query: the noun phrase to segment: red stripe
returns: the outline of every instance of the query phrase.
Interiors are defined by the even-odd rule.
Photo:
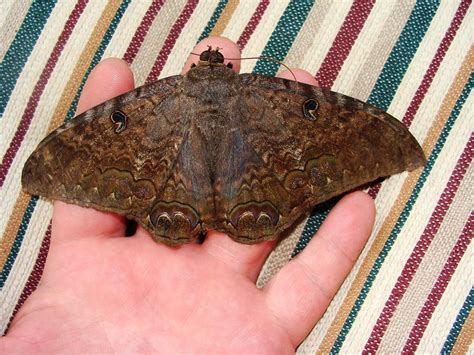
[[[35,86],[32,94],[28,102],[19,125],[11,142],[3,158],[0,170],[0,188],[3,184],[14,159],[28,130],[35,112],[40,98],[65,45],[71,34],[80,16],[87,4],[88,0],[79,0],[70,15],[60,36],[59,37],[39,79]]]
[[[158,79],[158,77],[165,64],[170,53],[176,41],[185,25],[191,16],[194,10],[197,6],[198,2],[197,0],[189,0],[181,13],[171,29],[169,34],[150,72],[146,81],[148,82],[152,82]]]
[[[408,339],[403,349],[403,353],[414,353],[416,350],[424,333],[438,303],[454,273],[462,257],[465,253],[473,237],[474,223],[474,211],[471,211],[469,218],[465,225],[463,230],[448,258],[439,277],[419,314],[414,326],[410,332]]]
[[[452,21],[440,44],[434,57],[430,64],[428,69],[424,75],[423,79],[414,96],[402,120],[402,121],[406,127],[410,127],[411,124],[434,78],[445,55],[451,44],[470,5],[471,0],[464,0],[460,4]],[[368,193],[375,199],[381,186],[370,187]]]
[[[262,0],[257,7],[255,11],[247,25],[238,39],[237,44],[242,51],[248,42],[248,41],[258,25],[269,4],[269,0]]]
[[[339,72],[361,30],[373,7],[375,1],[359,0],[355,0],[352,5],[350,10],[344,21],[342,26],[337,35],[316,76],[319,86],[327,88],[331,88]]]
[[[24,288],[12,315],[9,321],[13,320],[14,317],[26,300],[37,287],[41,278],[44,268],[50,244],[51,234],[51,221],[46,232],[38,255],[33,269]]]
[[[471,135],[470,139],[457,163],[455,168],[447,184],[427,225],[405,265],[379,317],[365,346],[364,352],[373,353],[377,351],[381,340],[396,309],[412,280],[428,248],[436,235],[443,220],[450,206],[471,161],[474,153],[474,135]],[[421,338],[422,331],[418,336]],[[418,332],[419,327],[415,326]],[[421,317],[416,321],[420,321]],[[411,342],[416,341],[412,339]]]
[[[135,33],[123,57],[123,58],[127,63],[131,64],[135,58],[156,16],[160,10],[164,3],[164,0],[154,0],[148,9]]]

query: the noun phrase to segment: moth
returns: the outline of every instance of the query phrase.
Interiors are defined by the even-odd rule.
[[[399,121],[376,107],[339,93],[285,79],[249,74],[235,74],[218,49],[209,49],[201,53],[199,62],[187,74],[169,77],[138,88],[94,107],[58,128],[46,137],[28,159],[22,172],[22,185],[31,194],[106,211],[116,212],[138,222],[158,242],[174,245],[190,242],[209,229],[221,230],[238,242],[249,244],[276,239],[315,206],[335,196],[377,179],[422,166],[426,161],[418,142]]]

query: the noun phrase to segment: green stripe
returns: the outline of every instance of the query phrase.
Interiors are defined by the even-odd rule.
[[[374,88],[367,102],[383,110],[388,110],[390,104],[406,72],[408,67],[414,56],[439,6],[439,1],[417,1],[409,18],[388,58]]]
[[[451,354],[453,347],[456,342],[459,335],[469,315],[473,308],[474,304],[474,288],[471,288],[470,292],[467,297],[460,311],[457,316],[455,321],[448,335],[441,351],[441,354]]]
[[[204,39],[205,38],[207,38],[215,26],[224,9],[228,2],[228,0],[220,0],[209,21],[199,38],[197,42],[198,43]]]
[[[32,1],[32,3],[16,35],[5,55],[3,60],[0,64],[0,118],[3,117],[6,106],[22,70],[34,47],[36,42],[42,31],[56,3],[56,0],[43,1],[39,0]]]
[[[73,101],[65,118],[65,121],[70,120],[74,115],[77,105],[78,100],[82,91],[85,82],[90,72],[99,62],[116,29],[122,18],[124,13],[130,2],[130,0],[124,0],[117,11],[98,48],[84,77]],[[14,262],[18,254],[32,214],[37,204],[37,197],[33,196],[30,201],[23,216],[22,221],[16,235],[13,247],[9,254],[7,261],[0,276],[0,287],[2,286],[10,273]]]
[[[262,52],[261,56],[270,57],[282,61],[284,60],[294,41],[309,13],[314,4],[314,0],[307,0],[303,1],[299,0],[293,0],[288,5],[276,26],[267,44]],[[276,74],[280,65],[272,61],[266,60],[259,60],[256,65],[253,71],[254,74],[263,74],[273,76]]]
[[[474,72],[470,77],[455,105],[428,159],[427,163],[414,188],[411,195],[399,217],[384,246],[377,258],[352,309],[347,318],[330,352],[339,352],[346,337],[361,308],[382,265],[409,216],[414,205],[444,145],[455,122],[474,85]]]
[[[400,84],[403,77],[406,73],[407,69],[437,10],[439,3],[434,1],[430,2],[421,1],[417,2],[394,47],[391,52],[387,60],[367,102],[382,109],[387,110]],[[311,215],[306,224],[301,237],[292,255],[297,255],[307,244],[318,230],[330,211],[330,208],[326,210],[319,209],[314,215]]]

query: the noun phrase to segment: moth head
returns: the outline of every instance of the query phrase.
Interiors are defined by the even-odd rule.
[[[208,49],[204,51],[200,54],[200,61],[199,65],[223,64],[224,62],[224,58],[223,54],[219,52],[220,48],[218,46],[214,51],[211,46],[208,46]],[[205,63],[201,64],[201,62]]]

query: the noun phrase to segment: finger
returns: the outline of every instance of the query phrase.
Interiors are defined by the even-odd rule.
[[[372,230],[375,214],[374,202],[368,195],[362,192],[354,192],[344,197],[330,213],[318,232],[305,249],[297,257],[292,260],[265,286],[264,291],[268,306],[278,320],[287,330],[294,345],[299,344],[322,316],[337,291],[350,271],[364,246]]]
[[[91,72],[84,86],[84,88],[78,103],[76,115],[77,114],[81,113],[103,102],[133,89],[134,87],[134,79],[133,74],[125,61],[117,58],[108,58],[99,63]]]
[[[59,241],[63,239],[72,240],[72,239],[94,237],[113,237],[124,236],[125,232],[125,218],[119,215],[111,212],[104,212],[89,208],[69,204],[59,201],[55,201],[54,205],[52,223],[53,238]]]
[[[253,282],[256,281],[265,260],[268,255],[274,247],[275,243],[267,241],[257,244],[250,245],[238,243],[234,241],[224,233],[213,230],[209,230],[205,240],[201,248],[211,256],[236,272],[248,278]]]
[[[286,70],[277,75],[277,77],[278,77],[290,80],[295,80],[295,77],[298,82],[299,82],[315,86],[319,86],[317,81],[312,74],[302,69],[291,69],[291,71],[287,70]]]
[[[123,236],[125,229],[125,218],[115,214],[106,212],[100,212],[93,209],[71,205],[60,202],[54,203],[53,218],[53,235],[55,240],[59,241],[63,238],[71,238],[75,236]],[[134,82],[133,75],[125,62],[119,59],[111,58],[103,61],[96,66],[90,74],[86,83],[77,108],[78,113],[83,112],[107,100],[130,90],[134,88]]]
[[[193,48],[192,52],[198,55],[191,54],[188,58],[183,68],[182,74],[186,73],[190,69],[192,64],[197,64],[199,60],[199,54],[204,51],[208,49],[208,46],[210,46],[214,49],[219,48],[219,51],[223,54],[224,58],[224,64],[232,63],[232,68],[237,74],[240,70],[240,60],[241,56],[239,47],[235,43],[228,39],[224,37],[208,37],[200,42]]]

